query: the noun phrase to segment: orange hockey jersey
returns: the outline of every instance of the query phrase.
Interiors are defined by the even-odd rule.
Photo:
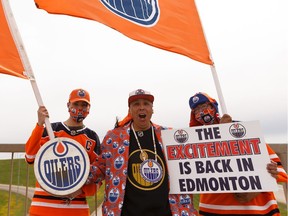
[[[86,200],[86,196],[91,196],[95,194],[96,190],[96,184],[92,183],[87,185],[86,184],[82,187],[83,193],[70,201],[69,199],[60,197],[56,197],[48,193],[41,188],[37,181],[33,199],[31,204],[30,211],[30,216],[34,215],[49,216],[61,216],[65,215],[74,216],[86,216],[90,215],[89,207]],[[52,128],[56,137],[63,137],[70,138],[80,143],[86,150],[88,154],[90,161],[94,161],[97,156],[100,147],[100,143],[98,135],[93,131],[89,128],[85,127],[79,130],[73,131],[60,122],[52,123]],[[49,137],[45,129],[37,124],[25,146],[25,158],[27,163],[32,164],[34,163],[34,160],[38,151],[42,145],[49,141]]]
[[[208,194],[204,194],[200,195],[199,212],[200,215],[227,215],[231,216],[235,215],[247,215],[254,216],[259,215],[280,216],[278,206],[273,192],[261,192],[260,194],[250,201],[246,203],[239,203],[234,197],[234,193]],[[277,182],[287,182],[287,175],[281,163],[279,158],[271,148],[266,144],[270,158],[270,160],[276,161],[278,165],[277,169],[279,173],[278,175]]]

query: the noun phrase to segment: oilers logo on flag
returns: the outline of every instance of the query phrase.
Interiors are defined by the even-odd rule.
[[[86,181],[89,174],[90,166],[89,158],[87,153],[83,146],[76,141],[72,139],[66,138],[56,138],[49,141],[42,146],[38,152],[35,159],[34,166],[34,170],[36,178],[42,188],[49,193],[58,196],[63,196],[68,195],[80,189]]]
[[[158,4],[158,0],[132,0],[128,1],[124,0],[119,0],[115,1],[109,0],[100,0],[103,5],[109,10],[113,13],[136,24],[146,27],[150,27],[156,24],[159,18],[160,12]]]

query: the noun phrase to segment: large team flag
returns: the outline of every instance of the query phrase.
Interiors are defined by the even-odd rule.
[[[24,74],[24,67],[21,60],[18,50],[13,38],[6,18],[9,15],[4,9],[2,0],[0,0],[0,73],[11,75],[27,79],[27,78]]]
[[[27,55],[19,32],[15,21],[13,15],[12,11],[9,4],[9,0],[0,0],[0,73],[14,76],[26,79],[29,79],[37,101],[39,106],[43,106],[43,102],[40,93]],[[45,118],[45,123],[48,134],[51,140],[55,137],[50,123],[49,118]]]
[[[195,60],[206,64],[213,65],[203,31],[200,20],[194,0],[106,0],[34,0],[38,8],[46,10],[48,13],[69,15],[97,21],[114,29],[135,40],[166,50],[184,55]]]

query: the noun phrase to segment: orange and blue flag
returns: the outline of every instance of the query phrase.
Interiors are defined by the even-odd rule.
[[[87,0],[34,0],[38,9],[43,9],[52,14],[61,14],[73,16],[97,21],[118,31],[132,39],[148,44],[155,47],[177,53],[206,64],[213,65],[202,27],[197,9],[194,0],[182,0],[180,1],[172,0]]]
[[[24,74],[24,67],[21,60],[18,50],[12,35],[7,21],[7,17],[8,13],[5,11],[5,7],[3,7],[4,1],[0,0],[0,73],[10,75],[27,79],[27,78]],[[7,0],[6,3],[7,5]]]

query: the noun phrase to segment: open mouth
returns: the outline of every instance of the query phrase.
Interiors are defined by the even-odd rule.
[[[139,114],[139,118],[145,118],[146,116],[146,114]]]

